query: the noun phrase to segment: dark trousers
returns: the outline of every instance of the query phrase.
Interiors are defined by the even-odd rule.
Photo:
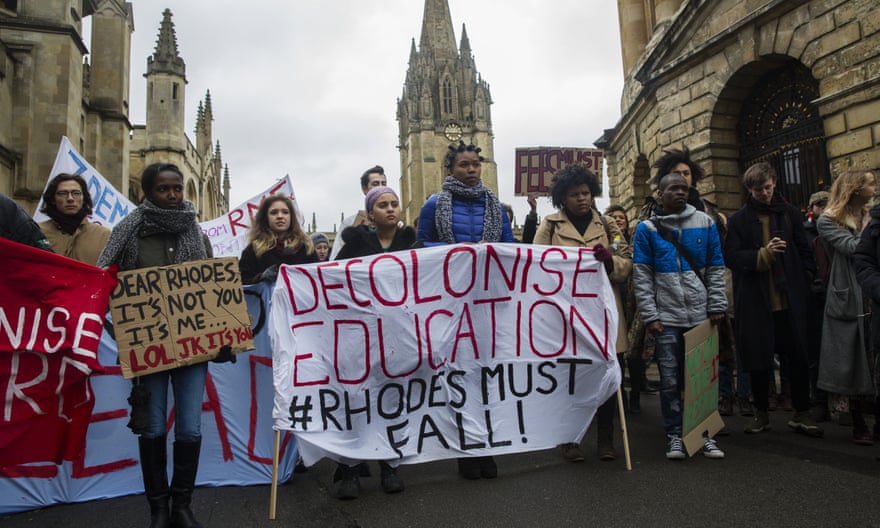
[[[774,348],[773,353],[778,354],[781,360],[786,359],[789,367],[792,403],[795,411],[805,411],[809,409],[810,402],[809,395],[809,372],[807,354],[805,350],[799,350],[797,346],[797,340],[793,333],[789,311],[779,311],[773,313],[773,330]],[[752,392],[756,409],[766,412],[769,406],[769,386],[774,372],[772,368],[767,370],[751,370]]]

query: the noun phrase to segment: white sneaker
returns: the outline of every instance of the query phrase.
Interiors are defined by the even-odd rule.
[[[704,437],[704,444],[701,451],[705,457],[712,459],[721,459],[725,458],[725,454],[717,445],[714,440],[708,437]]]
[[[668,441],[666,449],[666,458],[670,460],[682,460],[688,458],[681,439],[678,435],[668,436]]]

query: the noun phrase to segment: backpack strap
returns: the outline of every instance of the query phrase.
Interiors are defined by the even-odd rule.
[[[681,244],[674,236],[671,230],[667,227],[662,225],[658,216],[653,216],[650,219],[658,233],[662,238],[673,245],[679,254],[690,266],[705,287],[708,288],[706,279],[700,271],[692,256]]]

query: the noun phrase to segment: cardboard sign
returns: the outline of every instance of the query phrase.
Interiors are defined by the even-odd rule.
[[[683,424],[683,439],[688,453],[692,456],[698,452],[703,444],[702,436],[705,432],[709,437],[713,437],[725,426],[718,411],[718,368],[719,364],[718,349],[718,328],[708,320],[685,333],[685,390]]]
[[[549,193],[551,179],[554,172],[568,165],[581,164],[594,173],[599,179],[600,191],[599,196],[603,195],[601,189],[603,178],[603,151],[598,149],[561,147],[534,147],[530,148],[516,148],[515,153],[515,196],[526,196],[530,193]]]
[[[169,266],[153,267],[118,273],[119,284],[111,296],[110,309],[115,331],[123,377],[128,378],[207,361],[215,357],[222,346],[229,345],[234,353],[253,349],[253,335],[245,301],[237,258],[227,257]]]

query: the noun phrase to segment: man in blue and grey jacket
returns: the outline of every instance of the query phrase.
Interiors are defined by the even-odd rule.
[[[660,395],[664,429],[667,436],[666,457],[671,460],[679,460],[687,457],[681,438],[683,404],[680,391],[683,387],[684,343],[683,334],[706,320],[719,321],[724,318],[727,305],[725,293],[724,263],[718,231],[711,218],[687,203],[688,183],[681,174],[672,173],[661,177],[659,184],[659,209],[656,214],[638,225],[634,237],[633,275],[636,301],[640,315],[647,329],[655,338],[655,355],[660,371]],[[709,458],[722,459],[724,454],[710,437],[704,437],[703,454]]]

